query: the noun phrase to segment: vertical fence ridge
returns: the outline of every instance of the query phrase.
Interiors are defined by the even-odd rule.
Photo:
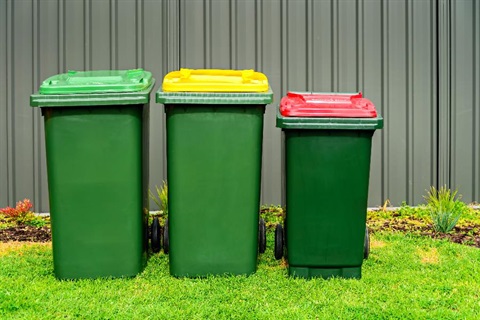
[[[406,123],[407,142],[406,149],[406,159],[408,183],[406,183],[406,188],[405,192],[407,196],[406,202],[410,204],[414,197],[414,126],[415,119],[414,114],[414,101],[413,97],[414,93],[414,76],[413,74],[414,54],[413,42],[414,34],[413,3],[409,0],[406,3],[406,12],[405,19],[406,29],[405,38],[407,55],[406,53],[406,96],[407,94]]]
[[[230,69],[237,69],[237,60],[236,62],[237,57],[236,53],[237,49],[237,31],[236,26],[237,22],[236,15],[237,0],[233,0],[229,2],[229,37],[230,35],[229,44],[229,55],[230,59],[229,66]]]
[[[452,63],[452,61],[456,61],[457,57],[456,48],[457,44],[456,41],[456,37],[451,35],[456,34],[456,2],[449,1],[451,15],[450,16],[450,29],[451,45],[449,49],[450,51],[450,64],[451,72],[450,74],[451,78],[450,87],[449,106],[448,110],[449,116],[448,130],[449,134],[448,137],[450,142],[449,145],[448,155],[449,161],[448,175],[449,177],[447,186],[452,187],[457,185],[456,176],[456,172],[454,169],[456,165],[456,157],[452,157],[452,153],[456,152],[456,148],[457,146],[452,135],[456,130],[456,107],[454,103],[457,99],[457,67],[456,63]]]
[[[331,18],[332,16],[331,25],[332,38],[331,51],[331,59],[332,63],[331,68],[332,68],[331,73],[332,80],[331,81],[331,92],[338,91],[338,80],[339,76],[338,73],[339,69],[338,62],[338,54],[339,50],[338,45],[338,18],[339,20],[338,13],[338,0],[332,0],[331,11]]]
[[[382,12],[382,16],[381,20],[382,26],[381,38],[382,55],[381,53],[382,86],[381,91],[383,111],[383,117],[387,124],[383,130],[382,137],[382,159],[381,163],[383,164],[382,169],[382,192],[381,199],[388,199],[389,195],[389,157],[388,155],[389,147],[386,143],[389,137],[388,130],[388,81],[389,77],[388,72],[388,41],[389,37],[388,32],[388,2],[381,2]]]
[[[33,203],[41,207],[41,194],[40,190],[41,184],[41,158],[42,156],[40,147],[41,127],[39,113],[31,107],[31,111],[33,115],[32,120],[32,138],[33,144],[32,148],[33,160],[33,177],[32,181],[33,193]],[[32,38],[33,42],[32,49],[33,47],[32,61],[33,71],[31,92],[35,92],[37,89],[40,82],[40,57],[39,59],[40,51],[39,45],[40,31],[40,20],[39,5],[38,0],[33,3],[32,20],[32,32],[33,36]]]
[[[437,107],[439,103],[438,92],[438,39],[438,1],[433,0],[430,2],[431,8],[431,13],[432,17],[430,37],[432,40],[430,49],[432,53],[432,58],[430,62],[431,73],[430,78],[430,85],[432,94],[432,98],[430,108],[430,112],[432,115],[431,123],[432,123],[430,134],[431,134],[430,143],[430,148],[431,152],[430,163],[432,164],[430,168],[430,186],[438,186],[438,176],[437,174],[439,165],[438,164],[438,143],[439,139],[438,132],[438,109]]]
[[[439,168],[437,180],[439,185],[450,185],[450,171],[451,169],[449,152],[451,152],[450,145],[450,112],[451,100],[450,95],[451,89],[451,54],[450,50],[451,46],[450,40],[451,36],[450,21],[450,15],[449,0],[441,0],[439,3],[439,28],[438,47],[439,60],[438,64],[439,74],[439,86],[438,90],[439,94],[439,123],[438,134],[439,138],[438,151],[438,158]]]
[[[474,169],[473,173],[474,181],[472,192],[475,199],[480,199],[480,90],[478,90],[480,83],[480,5],[477,1],[473,3],[474,8],[473,12],[475,16],[474,19],[475,22],[473,35],[474,51],[474,76],[473,87],[474,117],[475,121],[474,128],[474,143],[473,150],[475,150],[474,157]]]
[[[9,195],[10,182],[8,178],[8,108],[8,80],[7,76],[8,66],[8,53],[9,49],[8,34],[9,29],[7,17],[9,12],[7,5],[7,1],[0,2],[0,43],[5,44],[0,47],[0,79],[4,85],[0,86],[0,207],[9,204],[8,193]]]
[[[360,0],[356,2],[355,14],[356,18],[356,46],[357,50],[356,55],[356,91],[364,91],[364,66],[365,62],[363,54],[364,54],[364,41],[363,37],[364,33],[364,0]]]
[[[6,77],[7,81],[6,85],[7,103],[7,168],[8,166],[7,174],[8,194],[7,201],[13,205],[16,196],[14,191],[15,189],[15,161],[14,154],[15,150],[14,141],[14,134],[13,125],[15,120],[14,105],[15,101],[14,96],[14,88],[13,84],[15,80],[15,68],[14,64],[15,50],[13,42],[15,35],[15,30],[13,26],[14,5],[14,1],[7,1],[7,17],[6,21],[7,25],[7,75]]]

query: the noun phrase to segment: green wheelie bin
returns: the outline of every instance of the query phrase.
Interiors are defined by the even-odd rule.
[[[257,265],[259,232],[260,188],[261,174],[264,107],[272,101],[272,95],[266,76],[252,70],[200,70],[182,69],[165,75],[162,90],[157,92],[156,101],[165,105],[167,136],[167,168],[169,215],[167,227],[169,247],[171,275],[179,277],[198,277],[227,274],[237,275],[255,273]]]
[[[31,106],[40,107],[44,120],[50,211],[52,227],[52,240],[55,277],[61,279],[134,276],[143,270],[147,258],[148,230],[147,224],[148,204],[148,129],[150,93],[155,83],[151,73],[140,69],[133,70],[69,72],[50,77],[41,84],[39,91],[30,97]]]
[[[277,127],[281,128],[285,135],[286,205],[286,213],[285,228],[278,224],[275,231],[275,255],[278,260],[285,252],[289,267],[289,275],[306,278],[317,277],[327,278],[331,277],[360,278],[363,259],[368,256],[369,249],[368,230],[366,226],[366,215],[368,194],[372,137],[375,130],[383,128],[383,118],[377,115],[374,105],[360,94],[306,93],[297,93],[289,92],[281,101],[277,117]]]

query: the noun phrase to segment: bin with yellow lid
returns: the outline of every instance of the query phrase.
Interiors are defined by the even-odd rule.
[[[273,96],[266,75],[252,70],[202,70],[182,69],[167,74],[164,79],[162,89],[157,92],[156,101],[165,105],[167,133],[167,175],[169,186],[169,218],[165,229],[170,257],[170,274],[180,277],[193,277],[224,274],[250,274],[256,271],[259,242],[260,251],[264,250],[264,226],[259,219],[264,107],[272,102]]]

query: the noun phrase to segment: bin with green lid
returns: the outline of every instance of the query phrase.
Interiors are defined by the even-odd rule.
[[[146,260],[148,238],[147,227],[148,199],[148,135],[149,99],[154,83],[151,73],[140,69],[131,70],[70,72],[53,76],[43,81],[38,92],[30,96],[30,106],[40,107],[44,120],[50,211],[51,216],[54,271],[57,278],[68,279],[134,276],[143,270]]]
[[[167,133],[167,162],[169,217],[167,224],[171,274],[180,277],[191,277],[226,274],[250,274],[256,271],[258,250],[263,251],[265,246],[264,225],[259,219],[263,126],[265,106],[273,101],[266,75],[252,70],[200,70],[182,69],[165,75],[162,90],[157,92],[156,101],[165,105]]]
[[[363,259],[368,256],[369,249],[368,230],[366,226],[366,214],[368,194],[372,137],[376,129],[383,128],[383,119],[377,113],[373,104],[360,93],[354,94],[314,93],[297,93],[289,92],[281,101],[277,117],[277,127],[281,128],[285,135],[286,205],[286,213],[285,228],[278,224],[275,231],[275,258],[280,259],[286,251],[290,275],[304,278],[319,277],[327,278],[336,276],[347,278],[360,278]]]

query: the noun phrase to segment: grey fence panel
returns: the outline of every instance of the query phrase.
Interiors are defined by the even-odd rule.
[[[435,102],[437,77],[433,69],[436,68],[435,59],[436,52],[432,42],[436,40],[435,11],[436,1],[393,1],[385,3],[383,18],[384,45],[383,50],[383,65],[384,63],[382,102],[385,119],[383,160],[384,172],[384,195],[397,205],[403,200],[411,204],[421,202],[424,191],[431,184],[435,182],[435,173],[430,169],[436,160],[436,153],[432,146],[436,145],[435,134]]]
[[[205,7],[203,1],[188,1],[184,0],[180,2],[180,67],[199,68],[206,68],[206,50],[205,31],[206,27],[205,16]]]
[[[169,56],[169,50],[175,49],[173,46],[179,42],[167,41],[169,33],[173,37],[178,37],[174,29],[170,28],[169,21],[169,16],[178,14],[176,12],[169,15],[169,2],[154,1],[154,2],[148,1],[144,3],[143,14],[144,45],[143,60],[143,67],[151,72],[154,76],[156,80],[156,85],[151,95],[150,112],[150,137],[149,141],[150,149],[149,154],[150,188],[153,192],[156,186],[161,186],[163,180],[166,180],[166,159],[165,136],[165,117],[163,109],[161,105],[155,103],[155,91],[161,86],[163,74],[178,67],[170,68],[166,61]],[[150,205],[150,209],[157,209],[152,201]],[[178,49],[174,54],[178,56]]]
[[[10,13],[12,36],[9,49],[11,54],[9,64],[10,71],[8,80],[11,86],[9,94],[10,102],[9,107],[12,117],[10,118],[9,133],[10,146],[9,150],[10,170],[12,174],[13,189],[12,197],[16,200],[27,198],[33,199],[34,195],[35,172],[34,163],[35,152],[34,151],[34,129],[39,115],[29,107],[29,96],[32,90],[33,84],[32,74],[33,66],[33,61],[37,54],[34,50],[34,45],[37,35],[32,33],[33,27],[33,21],[37,13],[33,6],[29,2],[22,1],[15,2]]]
[[[9,132],[9,123],[10,115],[8,105],[9,107],[9,100],[8,95],[11,84],[8,78],[9,74],[7,67],[10,59],[9,44],[11,40],[10,19],[9,21],[10,7],[7,11],[7,1],[0,1],[0,43],[4,45],[0,45],[0,206],[6,205],[9,201],[9,190],[13,182],[9,176],[9,152],[8,148],[10,135]]]
[[[419,2],[410,13],[412,23],[408,36],[410,40],[408,45],[410,53],[409,80],[408,90],[409,108],[408,112],[410,117],[411,123],[408,134],[408,140],[411,147],[408,154],[408,159],[410,164],[408,176],[409,185],[408,197],[409,203],[418,204],[423,202],[423,196],[428,188],[438,184],[438,152],[437,148],[438,140],[438,120],[438,86],[437,49],[437,9],[436,0],[427,2]]]
[[[385,40],[386,36],[383,31],[383,19],[384,9],[381,4],[380,0],[376,1],[365,1],[361,3],[360,11],[363,13],[359,22],[359,31],[362,36],[361,44],[359,49],[361,61],[359,65],[359,85],[358,89],[375,104],[380,114],[385,117],[383,95],[383,78],[384,70],[383,68]],[[385,152],[384,145],[384,131],[389,124],[385,122],[385,129],[380,130],[375,133],[372,142],[372,150],[369,193],[369,205],[372,206],[382,204],[387,198],[384,185],[385,175],[384,156]]]
[[[60,67],[60,37],[64,35],[60,30],[59,26],[60,20],[58,1],[48,1],[38,6],[38,21],[36,22],[37,30],[37,46],[36,50],[37,54],[34,63],[33,77],[34,81],[32,89],[32,93],[36,91],[43,80],[59,72]],[[43,118],[39,109],[33,109],[32,111],[37,118],[37,125],[34,133],[36,141],[34,146],[37,150],[34,160],[37,167],[34,186],[35,195],[32,200],[37,211],[45,211],[48,207],[48,190],[44,131]],[[30,108],[26,104],[25,108]]]
[[[106,70],[112,68],[112,52],[110,36],[112,31],[111,26],[112,9],[109,1],[91,1],[88,8],[89,12],[88,17],[88,30],[87,34],[89,34],[89,69],[98,70]],[[131,18],[131,13],[129,16],[129,21]]]
[[[271,87],[274,92],[274,100],[272,104],[267,106],[265,115],[263,149],[262,178],[262,195],[261,202],[265,204],[282,204],[282,149],[281,130],[275,126],[276,120],[276,112],[281,96],[286,93],[283,87],[285,83],[282,74],[282,68],[284,56],[282,49],[282,22],[281,17],[282,13],[282,6],[280,1],[265,1],[257,4],[255,9],[256,25],[255,40],[256,47],[255,65],[254,67],[267,75]],[[248,28],[249,21],[248,17],[242,19],[242,26]],[[247,57],[242,59],[248,64]]]
[[[230,25],[231,27],[230,34],[231,58],[232,62],[230,68],[239,69],[247,69],[252,68],[252,62],[255,62],[257,54],[256,53],[256,40],[255,36],[256,28],[255,9],[256,5],[254,1],[248,1],[236,0],[233,1],[230,9],[231,21]],[[273,27],[273,25],[268,25],[267,28]],[[268,20],[274,24],[274,21]]]
[[[155,90],[159,88],[164,74],[179,67],[200,68],[254,68],[266,74],[275,93],[275,102],[267,108],[265,117],[262,186],[262,203],[281,203],[283,190],[283,148],[281,131],[275,127],[275,111],[282,96],[289,90],[316,91],[361,91],[373,101],[385,119],[385,128],[376,133],[373,140],[369,206],[379,205],[389,198],[395,206],[406,200],[410,204],[421,204],[424,191],[431,185],[445,184],[458,187],[467,202],[480,199],[480,100],[478,86],[480,82],[480,4],[475,0],[455,1],[448,0],[396,1],[368,0],[349,1],[283,0],[250,0],[82,1],[11,1],[0,1],[0,54],[0,208],[26,197],[33,199],[36,211],[48,211],[48,197],[42,117],[39,110],[30,108],[28,98],[46,77],[69,70],[143,68],[152,71],[157,80]],[[165,135],[163,107],[152,102],[150,146],[150,188],[166,179]]]
[[[89,47],[88,42],[86,45],[86,38],[90,35],[86,35],[85,16],[85,1],[66,1],[62,4],[64,10],[60,13],[63,26],[63,30],[64,34],[62,35],[64,43],[63,42],[64,47],[63,51],[65,55],[63,62],[64,62],[62,70],[85,70],[89,67],[85,64],[89,57],[85,57],[85,52]]]
[[[480,174],[479,167],[480,159],[479,155],[480,145],[480,101],[479,97],[480,85],[479,77],[480,71],[480,59],[479,54],[480,32],[479,28],[480,16],[480,2],[471,0],[472,1],[451,1],[451,81],[450,130],[451,134],[450,157],[450,185],[459,189],[459,193],[463,194],[465,201],[480,200]]]
[[[117,59],[115,69],[132,69],[137,67],[139,58],[138,50],[141,50],[141,45],[137,36],[137,2],[131,1],[118,1],[116,4],[116,27],[115,50]]]

